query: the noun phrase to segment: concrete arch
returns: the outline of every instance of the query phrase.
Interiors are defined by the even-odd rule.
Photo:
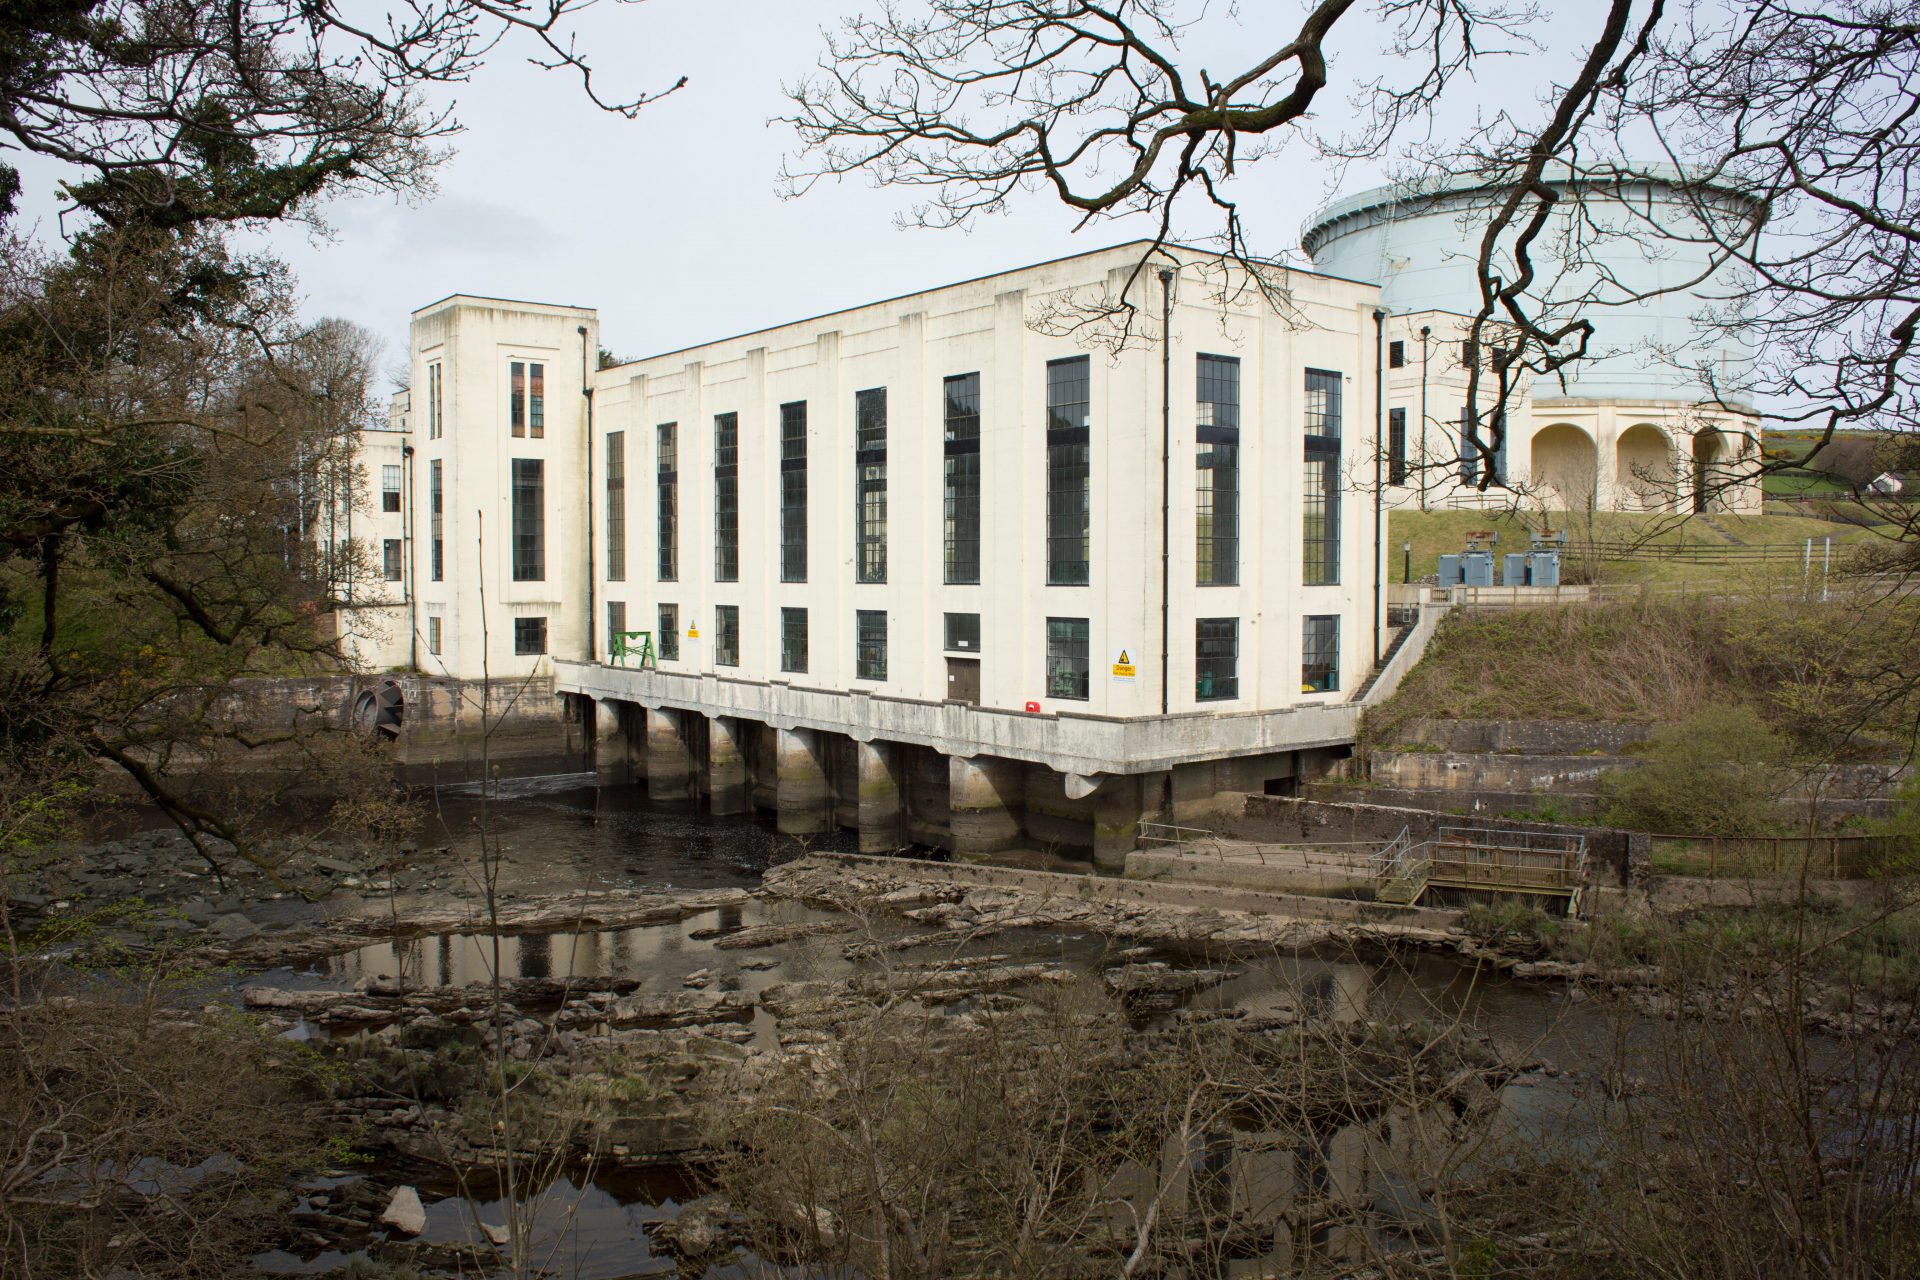
[[[1616,440],[1616,481],[1619,493],[1618,509],[1649,511],[1666,509],[1671,505],[1675,478],[1671,443],[1663,429],[1650,423],[1636,423],[1621,433]]]
[[[1551,490],[1559,507],[1571,511],[1587,510],[1595,502],[1599,473],[1598,450],[1592,437],[1583,428],[1567,423],[1555,423],[1536,431],[1531,438],[1530,478],[1535,487]]]
[[[1697,513],[1725,510],[1727,505],[1725,493],[1733,450],[1727,436],[1716,426],[1708,426],[1695,431],[1691,441],[1691,484],[1692,510]]]

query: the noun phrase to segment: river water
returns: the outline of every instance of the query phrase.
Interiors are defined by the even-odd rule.
[[[793,846],[754,819],[718,818],[653,805],[631,788],[595,788],[588,774],[506,782],[484,811],[473,789],[444,789],[432,797],[420,845],[449,850],[438,862],[461,868],[434,888],[397,888],[391,905],[398,913],[478,893],[482,830],[501,852],[501,890],[507,896],[601,888],[752,889],[773,858],[790,855]],[[455,935],[368,947],[323,961],[306,972],[263,975],[271,983],[346,987],[374,975],[404,976],[412,986],[485,982],[496,961],[508,977],[616,976],[638,980],[642,991],[675,992],[703,969],[711,990],[758,993],[780,982],[843,976],[858,966],[844,955],[848,934],[748,950],[716,950],[715,938],[748,926],[831,918],[800,903],[755,900],[670,924],[590,933],[487,937]],[[1601,1059],[1610,1027],[1595,1011],[1570,1006],[1559,989],[1514,981],[1445,958],[1370,960],[1287,955],[1254,961],[1136,946],[1127,958],[1182,965],[1229,964],[1239,975],[1191,998],[1191,1005],[1239,1006],[1257,1014],[1284,992],[1302,995],[1327,1016],[1398,1022],[1465,1019],[1513,1054],[1568,1066]],[[563,1181],[544,1191],[539,1239],[562,1273],[592,1280],[675,1273],[673,1260],[651,1253],[644,1225],[673,1216],[691,1188],[683,1174],[601,1178],[581,1187]],[[1112,963],[1118,943],[1093,934],[1038,928],[998,933],[965,945],[958,954],[1042,961],[1088,973]],[[1516,1123],[1559,1127],[1580,1093],[1568,1077],[1529,1075],[1503,1092],[1502,1105]],[[464,1199],[450,1186],[421,1186],[429,1217],[428,1240],[471,1240],[478,1221],[501,1222],[501,1206]],[[337,1253],[306,1260],[276,1252],[259,1258],[261,1270],[278,1274],[318,1273],[342,1264]],[[756,1041],[773,1045],[773,1019],[763,1008],[755,1012]],[[707,1280],[746,1274],[729,1265],[708,1270]],[[906,926],[889,918],[866,927],[886,933]]]

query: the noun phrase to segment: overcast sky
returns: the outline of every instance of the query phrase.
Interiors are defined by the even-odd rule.
[[[809,72],[824,49],[820,31],[863,0],[651,0],[593,9],[584,33],[606,92],[662,87],[685,74],[689,85],[630,121],[595,110],[568,76],[535,69],[507,50],[455,96],[465,132],[450,140],[456,154],[437,172],[437,194],[410,204],[372,199],[333,203],[326,211],[332,238],[316,241],[297,228],[276,231],[268,243],[298,274],[309,317],[342,316],[371,328],[401,354],[409,311],[456,292],[597,307],[605,345],[629,359],[1118,242],[1151,228],[1107,222],[1073,233],[1073,218],[1049,197],[1035,196],[968,233],[895,228],[913,193],[850,181],[787,200],[776,193],[781,158],[796,145],[791,130],[768,122],[786,108],[780,88]],[[1269,252],[1294,247],[1301,222],[1331,192],[1328,173],[1303,157],[1250,166],[1238,192]],[[1253,0],[1238,17],[1216,2],[1189,44],[1196,64],[1218,69],[1279,42],[1298,22],[1303,7],[1294,0]],[[1326,111],[1344,112],[1348,85],[1378,67],[1378,32],[1362,21],[1337,53]],[[24,211],[46,234],[58,213],[44,174],[27,165]],[[1350,193],[1374,175],[1353,172],[1340,190]]]

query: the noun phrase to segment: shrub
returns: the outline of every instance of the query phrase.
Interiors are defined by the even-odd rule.
[[[1778,801],[1786,786],[1787,741],[1747,705],[1711,706],[1678,723],[1663,728],[1637,750],[1641,764],[1609,771],[1602,779],[1603,813],[1608,824],[1640,830],[1706,835],[1760,835],[1775,831],[1782,821]]]

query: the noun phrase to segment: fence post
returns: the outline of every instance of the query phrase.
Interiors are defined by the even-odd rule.
[[[1772,863],[1773,873],[1777,876],[1781,869],[1781,860],[1780,837],[1776,836],[1771,838],[1773,852]]]
[[[1711,837],[1710,850],[1710,863],[1709,878],[1717,878],[1717,868],[1720,845],[1720,838],[1717,834]]]
[[[1836,880],[1840,878],[1840,855],[1839,850],[1840,844],[1838,835],[1830,837],[1832,856],[1833,876]]]

